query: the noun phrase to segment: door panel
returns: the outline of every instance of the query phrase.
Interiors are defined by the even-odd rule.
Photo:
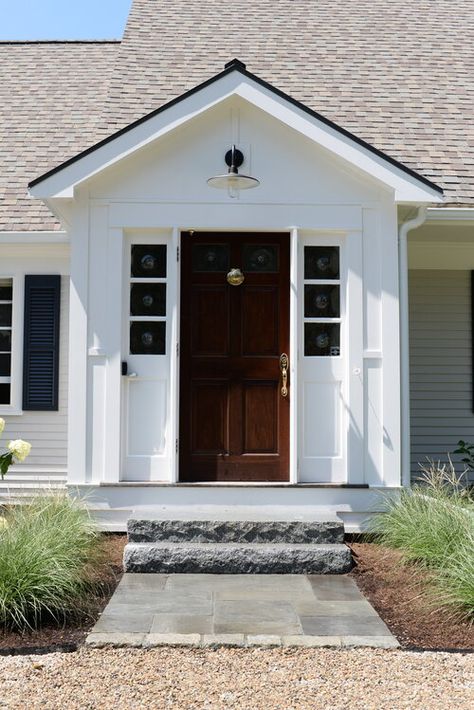
[[[181,252],[180,423],[180,481],[280,481],[289,479],[289,401],[291,394],[291,382],[287,398],[281,395],[280,354],[289,352],[289,234],[224,234],[182,233]],[[240,286],[229,285],[226,277],[230,268],[241,268],[245,278]]]
[[[229,331],[230,319],[228,290],[223,286],[209,286],[199,285],[192,288],[191,305],[192,339],[192,350],[195,356],[215,356],[227,357],[229,353]],[[215,324],[219,323],[218,329]]]
[[[228,399],[229,391],[226,381],[200,381],[193,383],[192,392],[192,450],[197,454],[221,454],[227,450],[229,441],[228,428]]]
[[[244,356],[279,355],[279,322],[278,313],[279,309],[278,296],[278,286],[259,286],[247,286],[242,295],[242,305],[241,312],[242,326],[241,330],[242,336],[241,351]]]
[[[244,404],[243,415],[243,453],[267,453],[278,454],[278,399],[279,393],[278,383],[272,382],[267,383],[248,381],[243,383],[243,400]]]

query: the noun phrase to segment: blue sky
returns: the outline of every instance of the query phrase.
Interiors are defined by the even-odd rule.
[[[0,40],[66,39],[94,39],[121,38],[132,0],[0,0]]]

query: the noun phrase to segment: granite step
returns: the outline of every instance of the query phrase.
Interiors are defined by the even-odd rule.
[[[168,542],[129,542],[124,549],[124,572],[153,573],[263,574],[343,574],[349,572],[352,567],[351,552],[347,546],[339,543],[335,544],[264,543],[186,542],[185,543]]]
[[[168,509],[164,509],[143,517],[132,514],[127,523],[128,538],[130,542],[167,542],[180,543],[184,542],[205,543],[252,543],[329,544],[342,543],[344,539],[344,526],[342,520],[336,516],[326,516],[324,520],[313,515],[299,513],[299,519],[285,514],[275,515],[275,511],[266,512],[261,510],[221,510],[209,508],[191,512]]]

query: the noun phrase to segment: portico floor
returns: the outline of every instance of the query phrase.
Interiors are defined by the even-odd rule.
[[[221,645],[238,646],[366,646],[393,648],[399,646],[395,638],[351,578],[341,575],[287,575],[135,574],[124,575],[112,598],[85,642],[93,646],[117,646],[152,647],[162,645],[205,646]]]

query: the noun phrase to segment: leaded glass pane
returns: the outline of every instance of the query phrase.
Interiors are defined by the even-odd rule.
[[[249,272],[278,272],[278,245],[258,245],[246,244],[243,248],[243,270]]]
[[[131,276],[137,278],[162,278],[166,277],[166,245],[140,245],[136,244],[131,246]]]
[[[305,279],[339,279],[339,247],[306,246],[304,250],[304,271]]]
[[[304,328],[304,352],[305,356],[336,356],[340,355],[340,324],[309,323],[305,323]]]
[[[162,283],[153,283],[141,284],[131,285],[130,308],[131,315],[140,316],[166,316],[166,284]]]
[[[304,313],[305,317],[318,318],[338,318],[340,315],[339,290],[339,285],[305,285],[304,289],[305,307]]]
[[[166,326],[166,322],[146,321],[140,322],[136,321],[132,321],[130,327],[130,354],[165,354]]]
[[[229,246],[225,244],[194,244],[192,251],[192,267],[194,272],[224,272],[228,271],[230,264],[230,253]]]

